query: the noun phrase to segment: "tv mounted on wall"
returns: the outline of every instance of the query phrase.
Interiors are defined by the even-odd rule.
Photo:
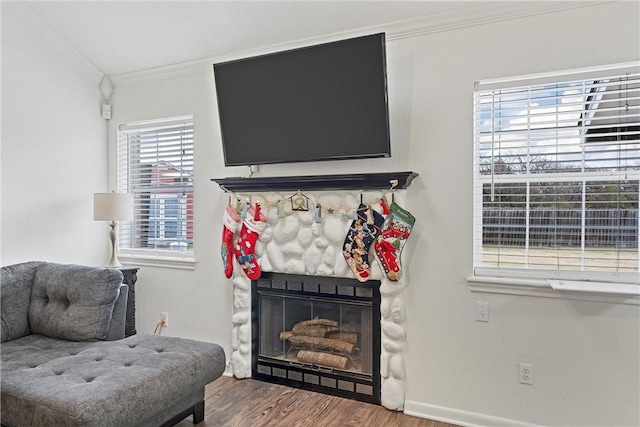
[[[214,72],[225,164],[230,166],[363,158],[390,157],[390,145],[386,75],[385,35],[381,33],[227,62],[214,64]]]

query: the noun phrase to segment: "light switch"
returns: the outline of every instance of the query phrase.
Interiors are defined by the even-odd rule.
[[[489,320],[489,303],[487,302],[476,302],[476,319],[477,321],[481,321],[488,322]]]

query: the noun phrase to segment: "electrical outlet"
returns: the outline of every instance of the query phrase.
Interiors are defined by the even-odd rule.
[[[489,320],[489,303],[487,302],[476,302],[476,320],[479,321],[488,322]]]
[[[523,384],[528,384],[532,385],[533,383],[533,364],[519,363],[519,382]]]
[[[166,312],[161,312],[160,315],[160,320],[162,320],[164,321],[163,325],[164,327],[168,327],[169,325],[168,313]]]

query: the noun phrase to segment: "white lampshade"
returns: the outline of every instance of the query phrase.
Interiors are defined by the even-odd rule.
[[[94,220],[102,220],[106,221],[119,220],[134,220],[134,215],[133,203],[134,201],[133,194],[111,193],[94,193]]]

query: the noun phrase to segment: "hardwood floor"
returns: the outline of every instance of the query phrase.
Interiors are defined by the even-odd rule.
[[[400,412],[388,410],[381,406],[338,397],[283,386],[249,379],[240,380],[224,376],[205,387],[205,419],[198,427],[229,426],[246,427],[269,426],[318,426],[327,427],[331,426],[404,427],[457,427],[455,425],[410,416]],[[193,426],[191,416],[177,424],[178,427]]]

